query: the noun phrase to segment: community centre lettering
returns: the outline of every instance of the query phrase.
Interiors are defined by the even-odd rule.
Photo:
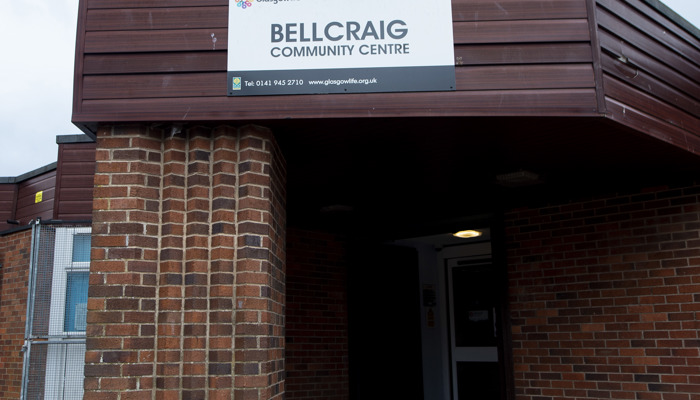
[[[393,20],[388,23],[382,20],[377,22],[369,21],[364,22],[350,21],[343,23],[336,21],[330,22],[324,25],[299,23],[271,24],[270,43],[308,43],[329,41],[336,42],[343,40],[347,42],[374,40],[402,40],[410,33],[407,24],[401,20]],[[314,57],[337,56],[352,56],[356,50],[361,55],[384,55],[407,54],[411,51],[408,43],[378,43],[355,45],[348,44],[328,45],[308,45],[300,46],[272,47],[270,53],[272,57]]]

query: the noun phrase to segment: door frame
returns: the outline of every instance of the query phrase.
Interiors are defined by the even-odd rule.
[[[452,322],[452,291],[450,285],[448,261],[460,258],[489,259],[496,273],[498,293],[498,303],[496,313],[499,317],[496,321],[497,328],[500,332],[497,343],[497,355],[501,381],[504,383],[501,393],[501,400],[513,399],[512,348],[510,337],[510,321],[507,304],[508,300],[507,296],[508,284],[506,266],[499,252],[498,245],[491,241],[445,247],[437,253],[438,258],[437,263],[440,285],[443,289],[444,294],[441,299],[445,315],[446,327],[445,331],[448,357],[446,364],[449,383],[449,399],[457,400],[456,361],[454,355],[454,329]],[[479,349],[475,349],[476,354],[487,358],[491,356],[488,351],[479,353]]]

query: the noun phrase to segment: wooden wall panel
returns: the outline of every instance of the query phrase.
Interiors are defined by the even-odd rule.
[[[535,44],[526,43],[520,44],[502,44],[492,45],[488,44],[476,46],[460,45],[455,46],[456,65],[474,65],[531,64],[592,63],[592,55],[590,43],[581,43],[557,43]]]
[[[285,96],[283,100],[271,102],[267,96],[260,96],[243,98],[227,97],[178,98],[85,100],[85,108],[90,111],[83,116],[89,121],[108,121],[115,116],[115,110],[119,110],[119,117],[126,121],[153,121],[153,115],[157,115],[168,121],[186,120],[191,121],[208,121],[229,115],[234,108],[238,119],[269,119],[314,118],[320,115],[330,115],[336,118],[428,116],[491,116],[502,115],[525,116],[568,116],[593,115],[597,108],[596,94],[594,89],[566,89],[561,90],[519,90],[463,91],[450,92],[449,96],[436,92],[413,93],[410,97],[399,93],[367,95],[347,94],[316,96]],[[431,103],[435,107],[427,107]]]
[[[497,2],[490,0],[453,0],[453,17],[454,21],[513,19],[529,19],[586,18],[586,11],[585,2],[578,0],[501,0]],[[87,0],[87,9],[113,9],[144,8],[210,6],[228,6],[230,0]]]
[[[643,33],[647,37],[652,38],[663,46],[688,59],[697,62],[700,55],[700,49],[693,42],[697,43],[697,39],[689,41],[679,36],[679,33],[686,32],[677,28],[669,30],[668,25],[663,26],[656,21],[650,20],[648,16],[643,14],[629,4],[618,0],[598,0],[601,16],[612,15],[621,22],[614,26],[607,26],[607,30],[629,33],[629,26]],[[605,27],[604,22],[599,20],[601,26]]]
[[[86,55],[84,61],[84,71],[87,76],[93,75],[151,73],[209,72],[226,70],[227,57],[226,52],[179,52],[157,53],[91,54]],[[590,44],[583,42],[578,43],[555,43],[535,44],[527,43],[507,45],[480,45],[476,46],[460,45],[455,46],[456,65],[543,64],[578,63],[592,63],[592,56]]]
[[[16,184],[12,183],[8,183],[6,184],[0,184],[0,212],[6,209],[11,209],[7,207],[13,207],[14,200],[16,196]]]
[[[559,0],[555,1],[547,0],[452,0],[452,7],[453,21],[483,21],[506,20],[531,20],[554,19],[585,19],[587,15],[585,2],[578,0]]]
[[[598,36],[602,53],[601,62],[604,91],[611,118],[660,139],[696,153],[700,154],[700,67],[700,37],[686,29],[669,15],[665,15],[651,2],[640,0],[596,0],[597,6],[595,16],[599,31]]]
[[[82,0],[87,2],[87,9],[114,9],[137,8],[183,7],[200,6],[228,6],[230,0]]]
[[[454,22],[454,44],[519,43],[528,43],[545,42],[549,43],[590,41],[589,23],[584,19],[578,20],[555,20],[509,21],[473,22]]]
[[[164,30],[156,31],[147,30],[129,31],[105,31],[85,32],[85,53],[128,53],[171,51],[205,51],[226,50],[228,46],[227,30],[219,28],[211,29]],[[588,24],[586,20],[549,20],[545,21],[520,21],[462,22],[454,23],[454,44],[525,43],[545,42],[550,43],[573,42],[585,42],[590,40]]]
[[[93,142],[88,142],[86,143],[77,143],[59,144],[63,163],[61,170],[65,172],[67,170],[66,165],[70,163],[73,164],[78,164],[84,174],[92,175],[92,171],[85,171],[85,167],[88,166],[92,167],[95,158],[96,144]],[[85,165],[81,165],[81,163],[88,163]]]
[[[104,76],[86,77],[84,99],[111,99],[187,97],[226,96],[226,72],[205,74],[177,74]],[[510,65],[497,67],[491,66],[465,67],[457,69],[457,90],[497,90],[506,87],[511,89],[566,88],[582,88],[594,86],[593,71],[591,65],[559,65],[525,66]]]
[[[680,112],[675,105],[660,100],[656,97],[649,94],[644,91],[635,89],[630,87],[623,82],[606,75],[604,83],[607,95],[628,106],[637,110],[654,116],[659,119],[688,131],[700,137],[700,119],[684,112]]]
[[[23,220],[22,222],[39,217],[43,219],[51,219],[53,216],[53,208],[55,192],[56,176],[56,171],[54,170],[38,176],[19,183],[18,189],[15,219]],[[43,190],[42,201],[38,203],[35,202],[36,193]]]
[[[59,144],[58,169],[56,188],[56,199],[53,218],[63,220],[90,220],[92,216],[92,205],[94,181],[95,155],[96,143],[73,143]]]
[[[664,32],[671,32],[676,36],[691,44],[696,48],[699,48],[697,34],[694,34],[679,25],[680,21],[670,18],[651,6],[648,2],[655,1],[658,0],[626,0],[626,3],[642,14],[647,18],[653,21],[663,28]]]
[[[153,31],[148,30],[132,31],[109,31],[85,32],[84,53],[127,53],[181,51],[206,51],[227,50],[227,28],[210,29],[163,30]]]
[[[694,58],[695,62],[679,53],[674,49],[667,46],[657,41],[655,35],[638,30],[639,27],[635,27],[628,25],[623,21],[603,9],[599,9],[598,17],[598,21],[601,27],[608,31],[613,33],[624,41],[628,46],[632,46],[645,53],[662,60],[668,65],[672,67],[678,72],[692,79],[697,82],[700,82],[700,68],[698,68],[697,60],[700,60],[700,52],[698,52],[698,56]]]
[[[179,8],[165,8],[147,9],[143,8],[125,9],[107,9],[89,10],[86,27],[86,31],[143,30],[155,30],[209,28],[228,28],[228,7],[181,7]]]
[[[653,94],[653,96],[667,104],[671,104],[687,113],[691,115],[700,115],[700,103],[692,96],[685,93],[673,86],[651,75],[643,70],[622,62],[609,55],[602,56],[602,64],[606,71],[606,75],[609,79],[614,78],[640,91]],[[693,88],[692,83],[684,88]],[[608,91],[609,96],[612,93]]]
[[[83,65],[85,75],[153,73],[195,72],[226,71],[227,57],[226,52],[218,51],[210,51],[208,52],[182,52],[160,53],[151,53],[101,54],[89,54],[85,56]]]
[[[87,100],[98,99],[154,98],[218,96],[226,96],[226,72],[218,72],[214,73],[166,74],[151,74],[85,77],[85,89],[83,98]]]
[[[519,65],[466,67],[457,69],[457,90],[497,90],[506,87],[513,89],[555,89],[578,88],[594,88],[594,82],[593,69],[591,65],[565,65],[549,65],[525,66]]]
[[[694,135],[688,135],[686,131],[669,124],[665,121],[660,120],[649,114],[630,108],[626,105],[608,97],[606,106],[611,113],[611,119],[625,125],[632,127],[645,127],[641,131],[660,140],[674,145],[695,154],[700,154],[700,138]]]
[[[82,0],[84,16],[84,40],[80,48],[74,121],[90,123],[109,121],[223,120],[333,117],[476,115],[480,113],[497,115],[560,115],[598,115],[595,103],[595,78],[586,0],[502,0],[497,4],[490,0],[453,0],[456,75],[458,83],[456,92],[296,96],[271,96],[240,98],[227,98],[225,81],[227,42],[228,0],[188,0]]]
[[[626,42],[606,32],[601,32],[599,36],[600,38],[602,50],[611,58],[621,60],[618,64],[627,64],[628,68],[645,73],[653,76],[657,79],[694,98],[700,98],[700,88],[697,83],[690,78],[682,74],[677,73],[672,66],[640,50]],[[609,64],[606,70],[609,73],[615,73]],[[634,76],[630,79],[634,82]]]
[[[87,210],[91,210],[93,204],[92,200],[62,200],[57,210],[57,214],[62,217],[56,219],[65,220],[91,220],[93,214]],[[92,195],[92,190],[84,190],[75,195],[84,198]]]
[[[15,217],[15,206],[17,185],[13,183],[9,183],[5,184],[0,184],[0,232],[16,226],[5,223],[8,220],[13,220]]]
[[[30,220],[39,217],[45,220],[55,219],[70,220],[91,220],[94,179],[95,157],[95,142],[85,142],[82,137],[81,141],[73,142],[59,143],[58,161],[55,168],[43,172],[27,179],[23,177],[11,178],[7,182],[14,182],[18,179],[25,179],[17,183],[0,184],[0,232],[17,226],[4,223],[8,219],[18,219],[22,225],[26,225]],[[36,202],[36,195],[38,191],[43,191],[41,203]]]

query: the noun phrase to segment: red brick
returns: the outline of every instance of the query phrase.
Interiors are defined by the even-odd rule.
[[[233,128],[219,128],[214,134],[207,128],[168,132],[152,131],[145,125],[135,124],[101,129],[98,170],[105,189],[98,191],[111,200],[96,204],[94,233],[102,236],[95,243],[92,283],[89,340],[91,360],[102,360],[91,371],[109,372],[104,367],[111,362],[121,362],[125,380],[106,381],[103,387],[88,386],[87,397],[119,390],[122,398],[154,397],[160,399],[178,398],[177,388],[198,389],[182,391],[182,398],[204,395],[205,379],[190,377],[223,370],[225,365],[206,358],[206,349],[229,351],[235,338],[253,332],[267,336],[272,332],[272,340],[261,338],[261,345],[277,348],[268,351],[242,350],[241,358],[258,364],[257,373],[240,383],[259,385],[265,389],[241,392],[263,398],[274,397],[267,386],[276,384],[283,364],[283,331],[281,327],[284,293],[268,286],[284,273],[267,260],[238,261],[247,253],[237,251],[236,226],[242,216],[251,222],[240,224],[240,233],[255,232],[271,235],[256,245],[256,249],[265,249],[263,256],[284,258],[284,232],[275,231],[285,225],[283,198],[275,198],[275,214],[270,214],[272,190],[260,187],[284,185],[283,175],[267,176],[272,167],[268,163],[278,154],[270,132],[248,126],[244,138],[236,138],[243,133]],[[264,310],[255,317],[256,324],[235,329],[232,325],[237,285],[241,290],[238,295],[266,296],[270,299],[241,298],[241,306]],[[217,390],[211,385],[210,397],[231,395],[231,376],[222,377],[216,381],[226,385]],[[228,200],[242,193],[257,197],[240,203]],[[256,210],[240,212],[241,207],[254,207],[265,210],[265,215]],[[242,181],[253,185],[247,190],[239,190]],[[241,155],[235,147],[239,141],[245,149]],[[163,388],[154,390],[134,390],[138,381],[142,389]],[[274,168],[284,164],[275,160]],[[245,171],[243,181],[237,174]],[[253,291],[245,289],[252,282]],[[105,341],[111,334],[115,341]],[[238,269],[237,280],[232,274]],[[165,189],[159,194],[161,183]]]
[[[541,321],[533,315],[548,315],[553,310],[569,313],[566,317],[550,317],[546,331],[551,335],[557,331],[565,333],[573,330],[567,321],[580,323],[581,334],[572,331],[572,339],[589,332],[606,341],[596,344],[597,354],[610,353],[606,359],[582,354],[585,349],[573,348],[572,353],[586,358],[587,367],[604,374],[606,384],[602,386],[576,386],[593,390],[584,394],[589,397],[632,398],[633,392],[645,399],[664,399],[678,395],[676,387],[661,385],[648,388],[642,383],[619,386],[627,377],[613,373],[618,366],[638,369],[637,373],[657,371],[677,383],[691,376],[691,371],[677,371],[671,376],[671,366],[699,364],[697,351],[684,352],[688,348],[680,340],[692,338],[698,330],[690,305],[695,301],[687,296],[698,292],[698,281],[686,278],[698,274],[694,272],[684,275],[672,270],[690,265],[686,259],[673,259],[697,254],[700,244],[686,241],[688,234],[682,220],[698,221],[698,207],[687,216],[688,208],[670,207],[667,200],[657,200],[652,196],[623,198],[626,211],[634,211],[621,224],[586,218],[602,213],[621,212],[615,207],[604,208],[608,204],[615,204],[617,200],[570,203],[565,206],[514,210],[506,215],[509,266],[512,298],[512,320],[523,322],[512,327],[514,354],[536,355],[528,358],[515,357],[515,371],[553,370],[563,362],[556,353],[544,358],[539,349],[550,347],[563,350],[574,346],[577,342],[560,342],[555,347],[536,334],[527,334],[541,328]],[[584,269],[567,269],[564,276],[577,281],[577,301],[567,301],[564,305],[549,302],[546,309],[533,302],[523,301],[520,296],[547,297],[553,289],[538,280],[538,276],[558,276],[549,264],[534,261],[553,258],[561,265],[582,265]],[[557,395],[548,391],[556,381],[537,380],[534,376],[528,383],[518,382],[516,386],[528,385],[531,395],[523,396],[523,400],[533,400],[539,394]],[[564,251],[543,245],[545,238],[553,243],[572,243],[578,251]],[[591,306],[604,307],[602,313],[585,318],[586,304],[579,299],[592,299]],[[605,273],[606,268],[624,273],[622,279],[618,273]],[[584,346],[594,346],[593,342],[582,337]],[[650,244],[662,241],[661,251]],[[575,232],[589,232],[585,237],[576,236]],[[612,316],[615,323],[602,322]],[[616,307],[607,306],[605,299],[612,302]],[[576,210],[592,210],[589,215]],[[621,357],[611,357],[617,350]],[[583,398],[583,394],[566,393]],[[697,197],[685,201],[698,202]],[[697,237],[697,230],[693,230],[692,237]],[[586,269],[596,273],[587,275]],[[660,188],[647,191],[652,194]]]

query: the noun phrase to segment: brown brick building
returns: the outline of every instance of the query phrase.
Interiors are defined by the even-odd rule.
[[[84,341],[84,399],[515,399],[520,400],[599,399],[691,400],[700,396],[700,107],[700,32],[655,0],[452,1],[456,90],[447,92],[367,93],[233,97],[226,94],[227,25],[228,1],[169,1],[84,0],[80,4],[73,120],[95,143],[72,142],[94,157],[72,169],[68,143],[59,150],[51,218],[58,220],[90,220],[90,267],[78,260],[52,276],[90,273],[85,298],[59,297],[63,340]],[[20,380],[23,315],[28,232],[7,226],[2,237],[2,370],[8,383]],[[0,211],[24,225],[40,214],[20,214],[15,199]],[[43,365],[47,377],[60,363],[48,351],[42,360],[23,365]],[[451,233],[471,228],[482,235],[460,240]],[[88,227],[71,229],[73,250]],[[45,393],[59,385],[43,378]],[[49,237],[64,237],[59,223]],[[17,384],[3,393],[17,399]],[[89,172],[92,182],[70,175]]]

